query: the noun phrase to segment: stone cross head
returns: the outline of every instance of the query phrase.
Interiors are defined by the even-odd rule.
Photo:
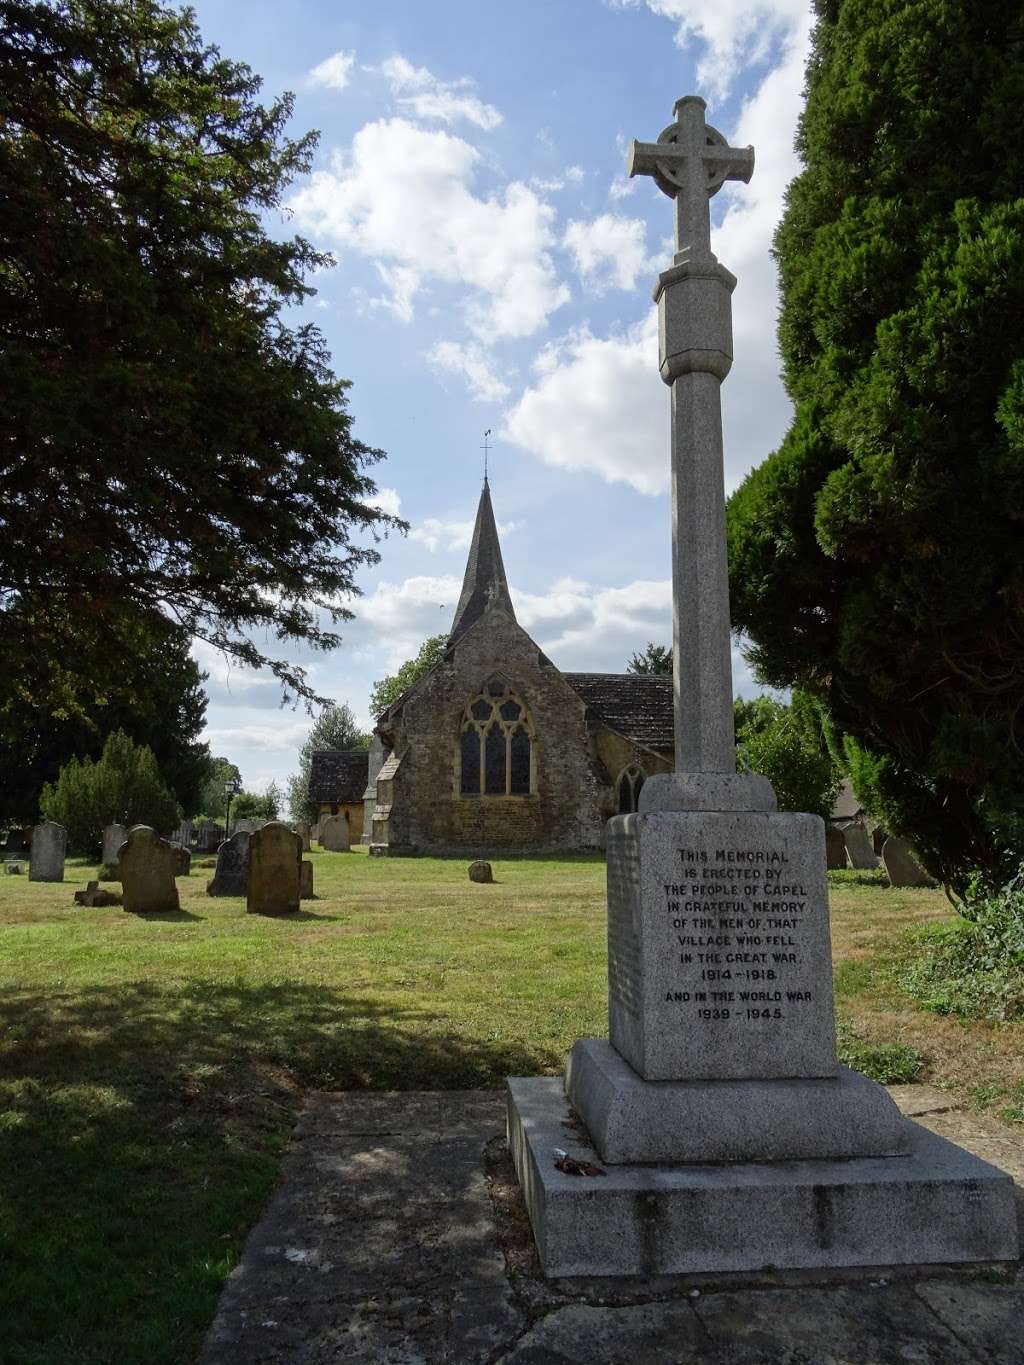
[[[661,190],[676,200],[676,249],[694,257],[710,257],[710,224],[709,201],[727,179],[749,182],[754,168],[754,149],[729,147],[724,136],[705,122],[705,100],[692,94],[677,101],[674,110],[676,121],[663,130],[655,144],[632,141],[627,162],[628,175],[650,174]]]

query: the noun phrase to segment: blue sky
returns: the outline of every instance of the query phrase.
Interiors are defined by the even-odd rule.
[[[204,37],[263,75],[266,95],[295,92],[294,135],[314,127],[322,132],[313,174],[292,186],[287,212],[270,229],[299,232],[335,255],[306,310],[326,335],[336,373],[349,379],[356,435],[389,456],[375,471],[382,505],[411,522],[411,534],[384,541],[380,565],[362,574],[341,650],[307,660],[316,690],[349,704],[367,727],[369,687],[451,622],[481,482],[482,432],[492,429],[491,487],[519,621],[563,669],[619,671],[648,640],[669,642],[668,391],[658,377],[652,283],[671,255],[672,205],[648,179],[625,179],[625,150],[632,136],[651,141],[670,120],[675,98],[694,91],[708,99],[708,119],[738,145],[755,144],[756,168],[750,186],[727,185],[712,203],[714,250],[740,280],[733,299],[736,361],[722,392],[728,489],[771,451],[787,427],[789,408],[777,374],[775,273],[768,252],[786,184],[798,168],[792,148],[810,26],[805,0],[474,0],[200,0],[194,5]],[[207,736],[214,752],[235,760],[251,789],[288,776],[311,719],[301,710],[282,709],[275,680],[240,670],[198,645],[210,699]],[[737,654],[733,670],[739,693],[757,691]]]

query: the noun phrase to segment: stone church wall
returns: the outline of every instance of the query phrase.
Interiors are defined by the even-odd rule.
[[[612,791],[600,778],[593,742],[586,729],[584,703],[554,667],[540,665],[538,647],[504,611],[493,608],[458,640],[452,660],[443,662],[415,690],[396,719],[392,740],[402,760],[395,781],[388,842],[396,848],[414,848],[426,853],[482,851],[597,848],[603,844],[605,820],[614,812]],[[526,796],[460,796],[458,746],[464,707],[495,673],[505,679],[526,705],[535,739],[536,793]]]

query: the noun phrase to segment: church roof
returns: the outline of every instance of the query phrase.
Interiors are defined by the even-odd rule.
[[[643,674],[563,673],[563,677],[583,699],[587,707],[598,719],[635,742],[656,750],[672,749],[674,745],[674,709],[672,676],[668,674]]]
[[[491,503],[489,485],[485,480],[479,503],[471,545],[461,593],[448,639],[453,643],[493,605],[501,606],[514,620],[515,616],[502,559],[496,524]]]
[[[368,749],[356,749],[344,751],[316,751],[312,756],[309,789],[310,798],[318,803],[341,804],[358,804],[362,802],[368,778]]]

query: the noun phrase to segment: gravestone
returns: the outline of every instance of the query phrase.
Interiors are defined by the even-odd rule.
[[[300,870],[300,900],[305,899],[312,899],[314,896],[313,881],[313,863],[309,860],[302,860]]]
[[[98,880],[92,880],[87,883],[86,889],[75,892],[73,898],[75,904],[90,908],[117,906],[121,905],[123,899],[115,893],[101,888]]]
[[[236,821],[233,828],[235,832],[241,832],[254,833],[258,827],[258,822],[252,819],[247,818],[243,818]]]
[[[29,868],[29,880],[40,882],[62,882],[64,878],[64,870],[67,834],[65,827],[52,821],[45,821],[33,828],[30,851]]]
[[[482,860],[478,860],[471,863],[468,868],[468,876],[470,881],[478,883],[493,883],[493,875],[490,863]]]
[[[874,852],[870,838],[864,826],[858,823],[852,823],[842,830],[851,868],[865,870],[878,868],[879,859]]]
[[[305,823],[301,823],[296,826],[296,831],[299,835],[303,852],[310,851],[311,845],[311,841],[310,826]]]
[[[847,868],[848,864],[845,839],[841,830],[829,825],[826,829],[826,865],[828,870],[843,870]]]
[[[322,822],[319,842],[322,849],[329,851],[350,851],[350,834],[348,822],[343,814],[326,817]]]
[[[124,909],[131,913],[174,913],[180,909],[175,877],[178,860],[175,850],[170,842],[158,836],[151,827],[140,825],[132,828],[120,850],[119,875],[122,886],[122,900]]]
[[[251,836],[247,831],[237,831],[230,838],[222,842],[217,851],[215,876],[208,881],[206,889],[208,896],[241,896],[246,894],[249,848]]]
[[[882,849],[882,859],[891,887],[927,887],[935,885],[934,881],[918,862],[909,843],[901,838],[890,836],[885,842]]]
[[[283,822],[269,822],[253,833],[250,839],[246,910],[250,913],[277,913],[297,911],[299,907],[301,867],[301,840]]]
[[[9,875],[21,875],[23,870],[20,862],[16,860],[9,860],[5,862],[5,872]]]
[[[704,121],[704,100],[690,96],[676,103],[676,119],[653,144],[632,144],[629,174],[648,173],[675,201],[678,251],[657,284],[661,373],[672,392],[673,631],[676,751],[674,772],[648,778],[634,813],[611,818],[607,827],[609,1039],[582,1039],[572,1048],[563,1089],[556,1077],[509,1079],[508,1136],[544,1269],[548,1275],[640,1275],[1013,1259],[1018,1244],[1012,1184],[1004,1174],[903,1118],[883,1087],[836,1064],[824,822],[816,815],[779,813],[767,779],[735,771],[720,389],[732,362],[731,293],[737,281],[711,253],[709,200],[726,179],[750,179],[753,149],[736,149]],[[556,1165],[557,1154],[573,1144],[603,1178],[581,1178]]]
[[[115,823],[104,827],[102,834],[102,851],[101,860],[103,865],[110,868],[115,868],[118,861],[119,851],[127,836],[127,828],[120,824]]]
[[[175,877],[188,877],[191,869],[191,850],[178,843],[172,841],[171,846],[174,851],[175,859]]]

